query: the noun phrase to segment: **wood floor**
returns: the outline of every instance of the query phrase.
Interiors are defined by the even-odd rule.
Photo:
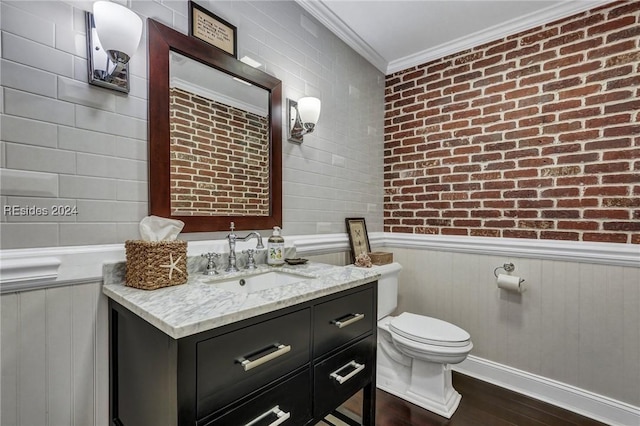
[[[454,372],[453,385],[463,398],[455,414],[449,419],[434,414],[378,389],[376,405],[376,426],[504,426],[508,425],[529,426],[600,426],[604,424],[557,407],[479,380]],[[343,406],[359,415],[361,395],[357,394]]]

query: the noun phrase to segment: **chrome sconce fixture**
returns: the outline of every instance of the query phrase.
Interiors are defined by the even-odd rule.
[[[303,141],[303,136],[313,132],[320,114],[321,102],[318,98],[312,97],[302,97],[297,102],[287,98],[287,104],[288,138],[290,142],[301,144]]]
[[[142,35],[142,19],[132,11],[124,6],[108,1],[98,1],[93,4],[93,13],[86,11],[87,39],[88,80],[91,84],[118,91],[129,93],[129,75],[128,62],[137,49]]]

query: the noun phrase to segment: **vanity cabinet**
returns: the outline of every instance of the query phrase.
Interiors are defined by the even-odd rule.
[[[286,425],[297,426],[317,423],[360,389],[364,389],[363,424],[373,426],[375,422],[375,383],[377,283],[373,282],[340,292],[178,339],[173,339],[115,301],[110,300],[110,372],[111,416],[114,425],[129,426],[195,426]]]

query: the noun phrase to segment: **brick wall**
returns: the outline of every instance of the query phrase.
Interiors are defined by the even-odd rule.
[[[200,215],[204,213],[211,215],[269,215],[269,149],[268,118],[217,102],[174,87],[170,92],[171,152],[171,206],[174,215]]]
[[[385,108],[385,231],[431,234],[631,243],[640,244],[640,2],[619,2],[387,76]]]

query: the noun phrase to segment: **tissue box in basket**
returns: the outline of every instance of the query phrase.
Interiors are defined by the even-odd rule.
[[[187,268],[187,242],[179,240],[169,241],[155,241],[129,240],[125,242],[126,256],[126,270],[125,281],[127,286],[149,290],[186,283],[188,277]]]

